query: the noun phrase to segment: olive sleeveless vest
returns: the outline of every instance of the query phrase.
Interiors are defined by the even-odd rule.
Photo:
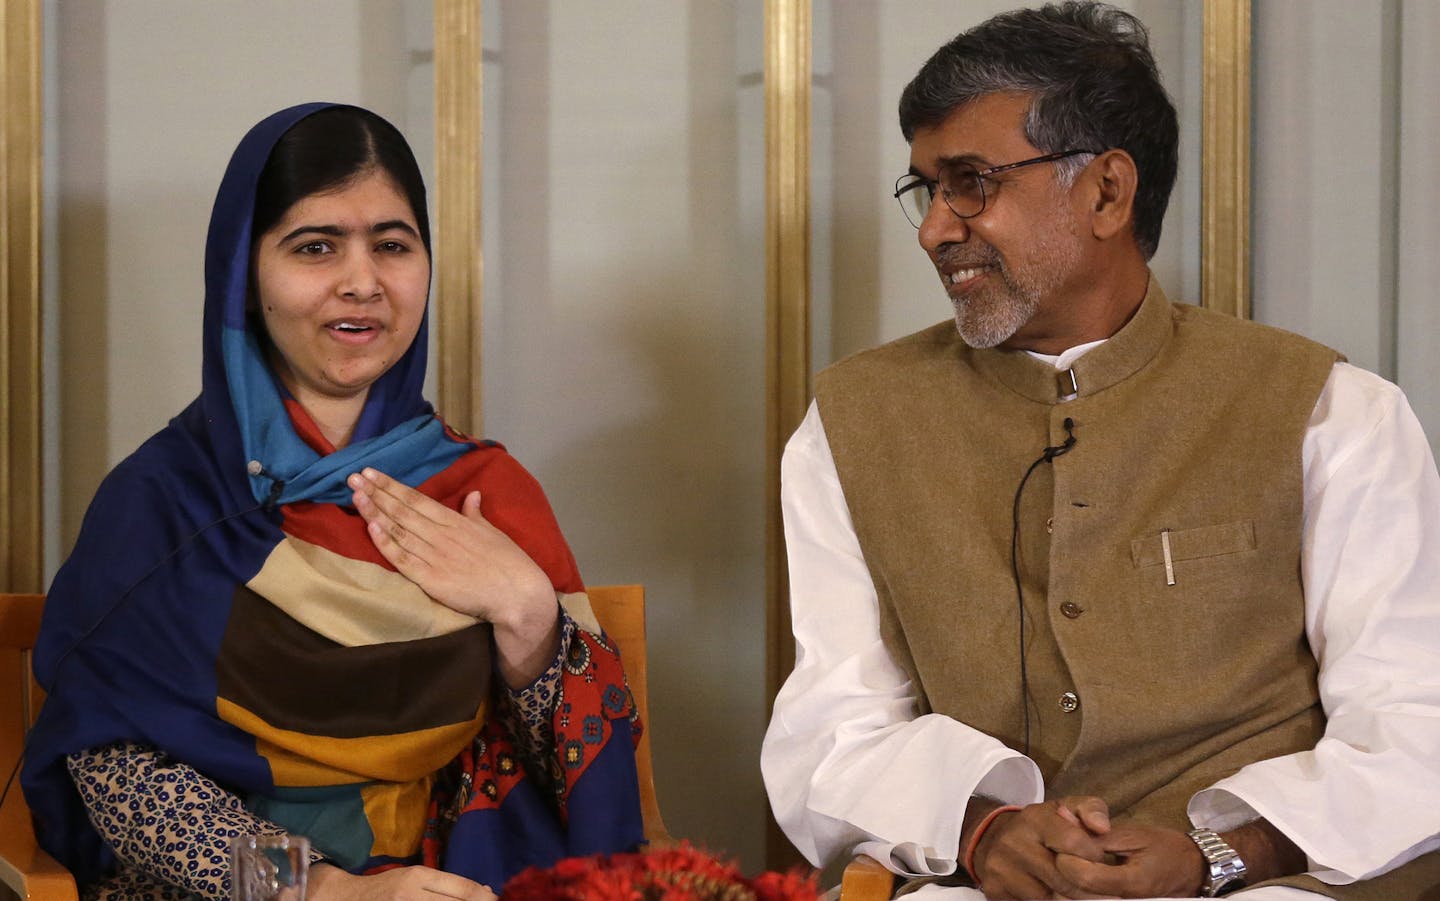
[[[1190,796],[1251,762],[1314,747],[1324,729],[1313,658],[1305,634],[1300,562],[1303,489],[1300,451],[1312,409],[1339,355],[1300,336],[1169,301],[1152,279],[1143,303],[1123,329],[1062,373],[1022,352],[969,349],[950,321],[845,360],[820,373],[815,396],[856,532],[878,594],[882,635],[888,650],[919,688],[921,710],[950,716],[1027,753],[1040,766],[1050,795],[1091,794],[1105,798],[1115,815],[1185,829]],[[1389,877],[1339,888],[1298,876],[1289,883],[1342,898],[1411,898]]]

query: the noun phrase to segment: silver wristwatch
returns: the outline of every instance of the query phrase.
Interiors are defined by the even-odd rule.
[[[1236,851],[1213,830],[1201,828],[1189,831],[1188,835],[1198,846],[1207,863],[1207,873],[1201,887],[1201,896],[1206,897],[1219,897],[1246,887],[1247,867]]]

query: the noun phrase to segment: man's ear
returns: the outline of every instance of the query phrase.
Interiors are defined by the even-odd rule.
[[[1138,178],[1135,162],[1127,152],[1117,148],[1105,152],[1092,161],[1081,177],[1091,181],[1093,204],[1090,214],[1092,235],[1098,240],[1106,240],[1124,232],[1133,232],[1133,207]]]

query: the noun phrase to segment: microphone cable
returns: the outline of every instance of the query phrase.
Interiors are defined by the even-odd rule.
[[[1025,612],[1018,556],[1020,525],[1020,508],[1022,493],[1030,477],[1039,466],[1067,453],[1075,446],[1074,420],[1067,416],[1062,424],[1067,436],[1060,445],[1045,447],[1042,453],[1027,469],[1015,492],[1012,510],[1011,569],[1016,595],[1019,630],[1020,697],[1023,714],[1023,752],[1028,758],[1030,751],[1030,714],[1025,632]]]

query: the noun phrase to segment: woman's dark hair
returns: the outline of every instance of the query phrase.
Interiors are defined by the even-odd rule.
[[[1178,166],[1178,125],[1175,110],[1160,81],[1144,25],[1132,15],[1101,3],[1073,1],[1001,14],[956,37],[934,54],[903,92],[899,106],[900,127],[908,143],[918,129],[939,126],[955,109],[984,95],[1000,92],[1022,92],[1034,95],[1024,129],[1026,139],[1042,153],[1081,148],[1125,150],[1134,160],[1139,174],[1134,209],[1136,243],[1147,260],[1155,253]],[[1069,182],[1091,158],[1081,156],[1057,163],[1057,176]]]
[[[427,253],[431,250],[424,183],[413,153],[400,132],[386,120],[370,111],[351,106],[328,107],[304,118],[288,130],[275,145],[258,180],[252,224],[252,242],[275,226],[296,202],[313,194],[341,189],[356,178],[377,170],[385,172],[408,200]]]

